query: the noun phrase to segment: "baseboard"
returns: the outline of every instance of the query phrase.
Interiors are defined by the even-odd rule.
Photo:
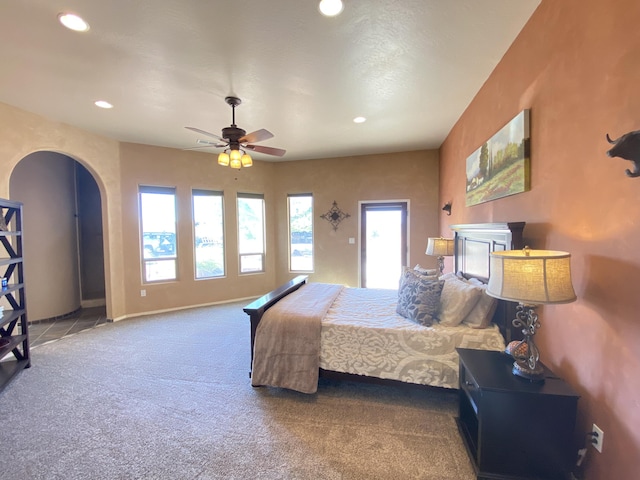
[[[259,297],[253,296],[249,297],[245,297],[227,300],[207,303],[177,307],[172,308],[148,311],[125,315],[108,320],[114,322],[132,318],[136,318],[151,315],[198,308],[203,307],[234,303],[244,301],[252,301]]]
[[[84,308],[89,308],[106,306],[106,301],[105,297],[100,299],[92,299],[82,300],[81,303],[81,307]]]

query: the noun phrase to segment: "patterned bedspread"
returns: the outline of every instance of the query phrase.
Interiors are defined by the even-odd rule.
[[[402,317],[395,312],[398,292],[394,290],[345,288],[337,298],[322,321],[321,338],[320,367],[327,370],[398,380],[405,382],[450,388],[458,388],[458,355],[454,348],[459,347],[502,351],[505,347],[504,339],[495,324],[485,329],[475,329],[462,325],[455,327],[447,327],[436,324],[431,327],[424,327]]]

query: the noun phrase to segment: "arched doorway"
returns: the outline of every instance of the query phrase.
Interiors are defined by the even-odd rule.
[[[27,155],[15,166],[10,179],[10,198],[24,203],[23,244],[26,289],[28,301],[30,322],[60,317],[87,306],[105,305],[105,280],[101,198],[98,186],[91,173],[81,164],[68,156],[54,152],[41,151]]]

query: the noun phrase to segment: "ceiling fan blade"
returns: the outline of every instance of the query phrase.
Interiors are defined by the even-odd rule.
[[[282,157],[286,152],[286,150],[272,147],[256,145],[246,145],[245,148],[260,153]]]
[[[216,145],[212,145],[206,145],[194,147],[183,148],[182,150],[188,151],[191,150],[200,150],[208,148],[216,147]]]
[[[218,143],[220,142],[211,142],[207,140],[199,139],[195,141],[197,144],[202,145],[206,147],[211,147],[220,148],[229,146],[228,142]]]
[[[239,139],[239,143],[253,143],[262,141],[268,139],[273,138],[274,135],[266,129],[261,129],[247,134]]]
[[[212,137],[222,141],[224,141],[224,139],[219,136],[209,132],[193,127],[186,126],[185,128],[200,134]]]

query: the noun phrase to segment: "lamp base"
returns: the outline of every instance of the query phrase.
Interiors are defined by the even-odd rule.
[[[544,382],[544,370],[541,364],[537,363],[533,369],[529,367],[526,363],[521,363],[516,360],[513,364],[512,372],[514,375],[522,377],[529,380],[533,382]]]
[[[544,370],[542,366],[539,362],[539,351],[534,341],[535,332],[540,326],[535,305],[527,305],[520,303],[516,308],[516,318],[512,322],[513,326],[522,328],[522,333],[525,338],[514,347],[513,356],[515,360],[512,371],[513,374],[527,379],[531,381],[544,382]]]

